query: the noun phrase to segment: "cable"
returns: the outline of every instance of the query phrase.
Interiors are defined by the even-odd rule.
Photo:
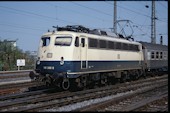
[[[139,12],[134,11],[125,7],[124,7],[117,5],[117,6],[126,10],[128,10],[139,15],[145,16],[146,17],[151,18],[151,16],[146,15]],[[105,1],[105,3],[112,5],[114,5],[110,3]],[[165,22],[165,21],[158,19],[157,18],[158,21]],[[166,21],[166,23],[167,23],[167,22]]]
[[[163,6],[163,7],[167,9],[167,8],[168,7],[161,3],[163,1],[158,1],[159,4]],[[166,1],[166,3],[167,3],[167,2]]]
[[[66,23],[70,23],[77,24],[79,23],[72,22],[65,20],[61,19],[57,19],[52,17],[47,16],[34,13],[26,11],[16,9],[4,6],[0,6],[2,8],[13,10],[20,12],[21,12],[33,15],[40,17],[51,19],[62,21]]]
[[[42,31],[42,29],[31,28],[19,26],[13,25],[8,24],[0,23],[0,25],[4,26],[8,26],[18,28],[26,29],[35,30]]]
[[[67,21],[62,19],[58,19],[57,17],[57,19],[52,17],[47,16],[34,13],[26,11],[16,9],[3,6],[0,6],[0,8],[3,8],[13,10],[19,12],[21,12],[32,15],[43,18],[52,19],[57,21],[61,21],[67,23],[71,24],[70,23],[78,25],[80,24],[72,22],[71,21]]]
[[[37,35],[41,36],[41,34],[32,33],[24,32],[18,31],[20,32],[16,31],[12,31],[8,30],[0,29],[0,31],[11,33],[22,34],[20,33],[32,35],[34,36]]]
[[[85,6],[75,2],[71,1],[71,3],[75,4],[75,5],[89,9],[99,13],[105,14],[105,15],[113,17],[114,16],[107,13],[103,12],[93,8]]]
[[[82,13],[76,10],[76,11],[72,9],[70,9],[67,7],[57,6],[59,5],[56,6],[49,3],[44,3],[47,5],[49,4],[50,6],[63,8],[64,9],[69,9],[67,11],[73,12],[72,11],[76,13],[76,14],[80,14],[82,16],[88,15],[86,17],[90,18],[94,18],[98,19],[102,21],[108,22],[111,23],[109,22],[114,20],[107,20],[97,17],[90,15]]]

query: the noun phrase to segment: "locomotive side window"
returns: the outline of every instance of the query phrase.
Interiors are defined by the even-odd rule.
[[[135,51],[133,52],[137,51],[140,51],[139,45],[130,44],[126,43],[116,42],[104,40],[99,40],[91,38],[88,38],[89,46],[88,47],[92,48],[96,48],[100,49],[101,47],[101,49],[105,48],[115,50],[113,49],[124,50]]]
[[[122,49],[124,50],[128,50],[129,48],[128,49],[128,44],[124,43],[123,43],[122,47],[123,45]]]
[[[75,46],[78,47],[79,47],[79,39],[80,38],[76,37],[75,42]]]
[[[99,40],[99,48],[106,48],[106,41],[104,40]]]
[[[108,48],[110,49],[114,49],[114,42],[110,41],[108,41]]]
[[[122,43],[118,42],[116,44],[116,49],[121,49],[121,44]]]
[[[55,41],[55,45],[66,46],[70,46],[71,45],[72,37],[56,37]]]
[[[138,45],[134,45],[134,49],[135,51],[139,51],[139,46]]]
[[[133,45],[131,44],[129,44],[129,50],[133,50]]]
[[[98,40],[96,39],[89,38],[89,47],[96,48],[97,48],[98,42]]]
[[[48,46],[50,42],[50,37],[43,37],[42,40],[42,46]]]
[[[135,51],[139,51],[139,46],[137,45],[130,44],[129,46],[129,50]]]

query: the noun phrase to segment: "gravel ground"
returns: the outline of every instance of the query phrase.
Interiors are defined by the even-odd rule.
[[[45,109],[41,111],[53,112],[58,111],[56,112],[67,111],[67,112],[70,111],[83,107],[97,103],[106,101],[107,100],[122,96],[128,94],[129,94],[143,90],[143,88],[142,88],[134,91],[132,91],[132,90],[127,92],[121,93],[115,94],[117,95],[112,95],[100,98],[87,100],[82,102],[79,102],[74,104],[70,104],[65,106],[59,107],[54,107],[49,109]]]
[[[51,112],[58,111],[56,112],[65,111],[69,111],[74,110],[78,108],[79,108],[93,104],[101,102],[114,98],[124,95],[135,92],[133,91],[129,91],[124,93],[119,93],[115,95],[107,96],[102,98],[92,99],[85,101],[73,104],[64,106],[57,108],[54,107],[54,108],[42,110],[45,111],[46,113],[46,111],[50,112],[53,111]]]

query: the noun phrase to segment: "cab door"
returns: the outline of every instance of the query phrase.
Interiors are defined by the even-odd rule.
[[[87,69],[88,65],[87,54],[87,38],[83,37],[81,37],[80,40],[80,55],[81,65],[81,69]]]

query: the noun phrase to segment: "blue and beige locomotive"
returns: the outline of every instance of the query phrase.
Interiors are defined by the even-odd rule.
[[[115,80],[119,80],[122,82],[132,79],[136,79],[141,76],[145,76],[145,70],[144,57],[141,43],[119,37],[118,35],[114,35],[110,36],[107,32],[101,30],[95,29],[91,30],[82,26],[76,25],[75,26],[57,27],[56,26],[57,30],[50,32],[45,33],[41,38],[38,53],[38,59],[36,63],[36,67],[35,71],[30,74],[32,78],[36,77],[36,79],[43,81],[48,85],[52,85],[57,86],[65,90],[77,88],[92,87],[99,85],[114,84]]]

